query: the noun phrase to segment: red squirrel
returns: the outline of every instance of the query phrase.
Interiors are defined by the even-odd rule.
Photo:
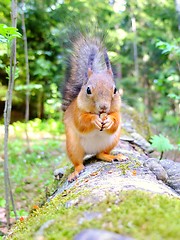
[[[97,158],[105,161],[122,160],[127,158],[121,154],[115,156],[110,154],[111,150],[116,146],[119,140],[121,128],[120,106],[121,104],[121,92],[117,90],[109,58],[107,52],[102,43],[98,38],[85,37],[82,35],[73,42],[73,52],[70,59],[70,67],[69,78],[67,78],[62,96],[63,96],[62,108],[65,112],[64,115],[64,120],[66,136],[66,147],[68,156],[74,166],[74,172],[68,176],[68,181],[70,182],[74,181],[84,169],[83,161],[85,154],[91,154],[96,155]]]

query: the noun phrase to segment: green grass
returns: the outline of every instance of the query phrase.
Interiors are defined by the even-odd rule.
[[[47,191],[53,191],[52,187],[54,183],[53,171],[58,167],[62,167],[68,164],[66,156],[63,135],[63,126],[61,122],[58,122],[51,119],[47,121],[43,121],[39,119],[36,119],[28,123],[28,131],[30,138],[30,147],[31,151],[29,152],[27,148],[27,144],[25,138],[25,123],[17,122],[10,126],[9,151],[9,161],[10,179],[11,179],[14,196],[19,216],[26,215],[25,213],[30,209],[33,204],[36,204],[36,198],[47,195]],[[2,184],[0,186],[0,207],[5,207],[4,194],[4,184]],[[3,168],[3,162],[0,162],[0,182],[4,183]],[[0,141],[0,156],[3,156],[3,138]],[[2,126],[1,124],[0,129],[3,135]]]
[[[9,166],[12,185],[14,193],[15,200],[19,203],[20,201],[23,206],[26,210],[33,198],[45,191],[45,188],[52,184],[54,181],[53,172],[56,168],[61,166],[66,165],[67,161],[65,153],[62,149],[60,140],[53,139],[39,140],[35,140],[31,141],[31,152],[26,152],[27,149],[24,141],[19,139],[11,141],[9,145]],[[0,165],[0,181],[3,182],[3,165]],[[3,196],[3,184],[0,187],[0,195]],[[4,206],[4,201],[0,197],[0,206]]]

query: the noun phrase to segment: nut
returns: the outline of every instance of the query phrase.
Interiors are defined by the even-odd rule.
[[[106,120],[107,116],[107,113],[101,113],[99,117],[100,117],[102,121]]]

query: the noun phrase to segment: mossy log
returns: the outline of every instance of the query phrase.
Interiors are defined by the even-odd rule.
[[[120,162],[113,161],[112,163],[100,161],[92,157],[92,156],[85,160],[85,170],[75,182],[68,183],[66,178],[73,169],[67,169],[61,178],[59,186],[42,207],[35,209],[27,219],[18,222],[12,230],[7,239],[31,239],[40,240],[44,239],[81,240],[90,239],[94,240],[113,239],[125,240],[130,239],[154,240],[167,239],[180,240],[180,234],[179,230],[180,222],[180,216],[179,185],[175,186],[174,189],[167,185],[170,175],[166,168],[156,159],[150,159],[147,152],[152,150],[146,139],[149,130],[148,128],[141,133],[139,131],[140,127],[136,126],[135,121],[130,117],[131,113],[130,111],[124,114],[123,134],[116,149],[112,152],[115,154],[121,153],[127,156],[128,160]],[[178,173],[175,180],[178,182]],[[140,124],[142,118],[137,122]],[[175,167],[179,168],[179,164]]]

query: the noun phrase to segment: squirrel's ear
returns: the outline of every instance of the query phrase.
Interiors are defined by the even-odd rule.
[[[88,68],[88,79],[92,74],[93,72],[91,68]]]

